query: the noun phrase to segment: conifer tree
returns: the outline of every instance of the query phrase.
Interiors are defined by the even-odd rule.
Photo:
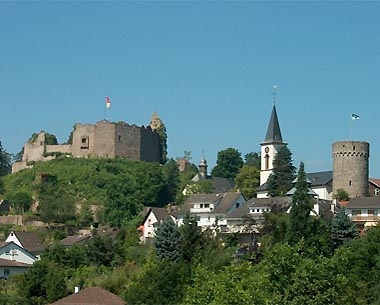
[[[4,150],[0,140],[0,176],[4,176],[11,172],[11,155],[5,150]]]
[[[269,177],[267,182],[268,186],[268,194],[270,197],[285,196],[288,191],[292,188],[292,182],[294,178],[296,169],[293,165],[292,160],[292,154],[288,147],[285,145],[280,147],[273,162],[273,171]]]
[[[307,239],[309,236],[312,224],[310,213],[313,207],[312,199],[308,193],[308,185],[304,168],[304,163],[301,161],[298,173],[297,181],[295,186],[296,190],[292,198],[292,202],[289,217],[289,226],[287,232],[287,240],[289,244],[293,245],[297,243],[302,239]]]
[[[156,233],[154,243],[156,251],[156,255],[159,260],[167,260],[175,262],[179,259],[180,255],[181,240],[181,236],[178,228],[171,218],[166,218],[158,227]]]
[[[198,227],[196,218],[190,214],[186,214],[183,221],[183,225],[180,228],[180,232],[182,237],[181,252],[181,257],[183,261],[188,262],[192,262],[193,260],[200,251],[204,243],[203,235],[200,227]]]
[[[339,208],[337,213],[333,219],[332,223],[332,227],[331,238],[332,246],[334,250],[348,241],[358,236],[358,230],[355,224],[351,221],[349,217],[345,212],[345,208]]]

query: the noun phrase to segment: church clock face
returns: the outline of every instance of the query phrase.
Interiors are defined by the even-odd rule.
[[[265,147],[265,153],[268,153],[269,151],[269,147]]]

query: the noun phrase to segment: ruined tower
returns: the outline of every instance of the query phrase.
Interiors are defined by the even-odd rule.
[[[361,141],[342,141],[333,143],[332,147],[333,165],[333,194],[336,194],[338,189],[343,189],[348,192],[350,198],[361,196],[368,196],[368,192],[369,186],[368,182],[369,176],[369,143]]]

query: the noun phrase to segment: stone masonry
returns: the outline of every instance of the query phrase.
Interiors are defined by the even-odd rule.
[[[343,189],[347,191],[350,198],[361,196],[362,197],[368,196],[369,162],[369,143],[360,141],[342,141],[333,143],[332,147],[333,163],[333,194],[336,194],[338,189]]]
[[[72,139],[72,144],[51,145],[47,145],[45,139],[46,137],[45,132],[40,132],[38,136],[34,141],[30,140],[25,143],[22,161],[14,163],[12,167],[12,172],[16,172],[29,166],[36,161],[47,161],[55,158],[54,154],[58,153],[70,155],[75,158],[85,157],[108,158],[114,158],[118,157],[136,161],[160,162],[160,141],[158,133],[149,126],[145,127],[144,126],[130,125],[124,122],[120,122],[116,123],[103,120],[93,124],[75,124]]]

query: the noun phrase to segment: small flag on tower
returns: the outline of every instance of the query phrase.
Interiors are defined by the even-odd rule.
[[[106,100],[106,107],[108,110],[111,106],[111,102],[109,97],[107,95]]]
[[[360,119],[359,115],[355,114],[352,114],[351,116],[352,120],[356,120]]]

